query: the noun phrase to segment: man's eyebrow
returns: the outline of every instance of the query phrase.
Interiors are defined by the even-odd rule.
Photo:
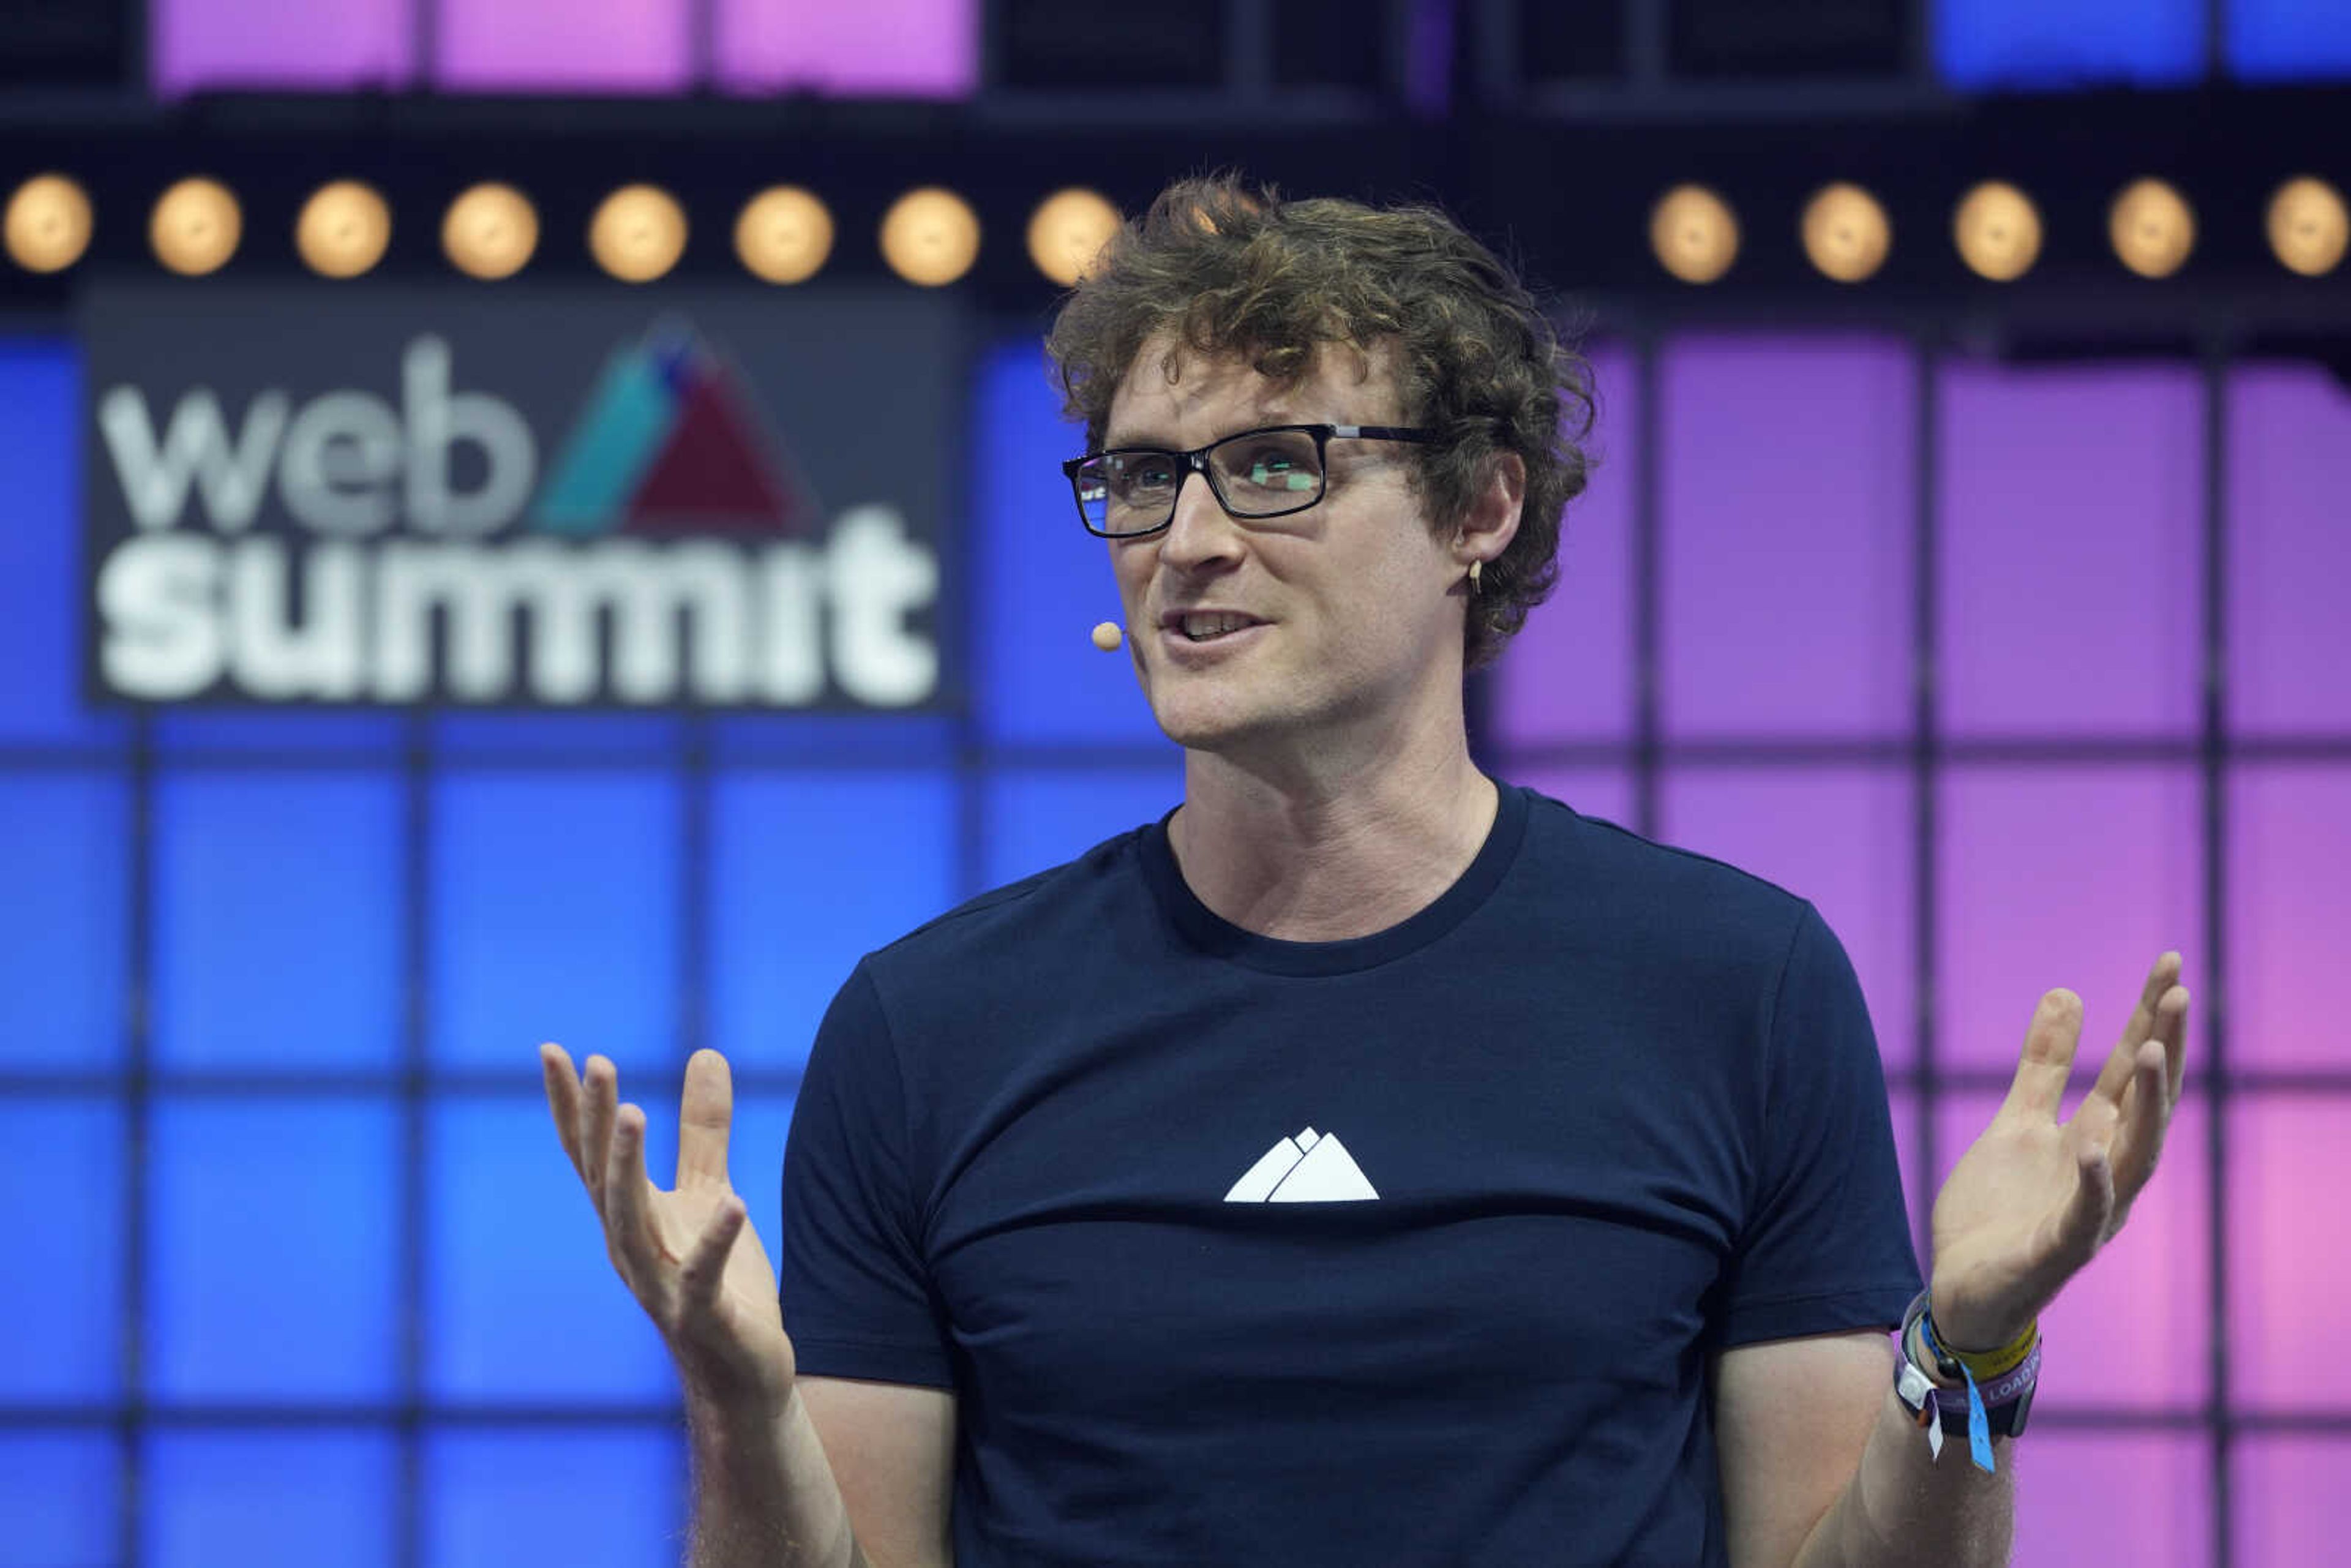
[[[1152,432],[1114,429],[1105,433],[1102,443],[1104,450],[1132,447],[1173,451],[1185,450],[1174,439]],[[1286,410],[1266,410],[1251,416],[1249,423],[1238,424],[1213,439],[1219,440],[1255,430],[1302,423]]]

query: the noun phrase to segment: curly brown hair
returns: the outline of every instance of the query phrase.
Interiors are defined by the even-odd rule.
[[[1453,531],[1499,453],[1517,453],[1527,470],[1520,526],[1501,556],[1486,566],[1465,622],[1465,668],[1488,665],[1554,587],[1563,507],[1585,488],[1594,404],[1591,369],[1511,268],[1437,208],[1417,204],[1379,209],[1336,198],[1282,201],[1272,187],[1251,189],[1235,173],[1183,180],[1165,189],[1144,215],[1124,225],[1061,308],[1046,341],[1070,417],[1084,421],[1089,448],[1099,446],[1115,393],[1146,341],[1165,331],[1190,352],[1246,355],[1256,371],[1287,388],[1310,372],[1321,344],[1343,343],[1362,353],[1392,341],[1405,419],[1441,433],[1440,442],[1414,448],[1413,477],[1439,536]]]

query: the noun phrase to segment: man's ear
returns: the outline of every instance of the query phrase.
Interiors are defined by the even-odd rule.
[[[1458,563],[1466,572],[1472,561],[1492,561],[1505,552],[1519,527],[1525,499],[1526,468],[1522,457],[1515,452],[1504,451],[1492,455],[1481,465],[1479,481],[1455,536],[1454,547]]]

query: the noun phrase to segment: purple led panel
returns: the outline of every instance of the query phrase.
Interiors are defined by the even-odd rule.
[[[1859,977],[1887,1067],[1907,1068],[1915,1061],[1915,967],[1914,791],[1908,772],[1898,767],[1677,768],[1666,772],[1661,791],[1661,833],[1666,841],[1728,862],[1813,902],[1845,947]]]
[[[2237,1404],[2256,1408],[2351,1414],[2351,1362],[2335,1352],[2346,1336],[2345,1300],[2351,1295],[2351,1260],[2341,1245],[2340,1195],[2351,1187],[2351,1145],[2343,1134],[2351,1119],[2351,1096],[2246,1092],[2232,1102],[2230,1113],[2227,1177],[2231,1206],[2228,1245],[2232,1397]]]
[[[2022,1439],[2012,1568],[2082,1568],[2085,1564],[2129,1564],[2133,1568],[2204,1568],[2210,1563],[2211,1464],[2209,1439],[2181,1433],[2095,1432],[2043,1426]],[[2267,1558],[2240,1558],[2240,1563],[2267,1564]]]
[[[2228,385],[2229,707],[2231,727],[2249,730],[2298,731],[2351,728],[2351,620],[2344,611],[2343,588],[2351,581],[2351,527],[2346,527],[2346,495],[2351,495],[2351,398],[2324,370],[2261,365],[2233,371]]]
[[[1938,662],[1942,723],[1952,735],[2190,735],[2198,724],[2203,401],[2195,373],[2185,369],[2009,369],[1954,361],[1939,371]]]
[[[1755,337],[1683,339],[1666,350],[1661,366],[1662,720],[1669,736],[1896,735],[1908,732],[1911,710],[1916,383],[1912,357],[1900,342],[1873,339],[1806,340]]]
[[[2227,885],[2231,1014],[2228,1048],[2232,1067],[2343,1070],[2351,1067],[2351,1032],[2345,1029],[2337,994],[2342,955],[2351,946],[2351,768],[2312,765],[2241,765],[2229,773]]]
[[[1583,766],[1523,767],[1505,770],[1499,775],[1508,781],[1524,785],[1568,805],[1580,814],[1631,829],[1636,829],[1636,803],[1631,768],[1623,766],[1588,765]]]
[[[786,89],[883,97],[961,98],[976,90],[978,72],[978,5],[976,0],[862,0],[855,5],[829,5],[820,0],[715,0],[717,84],[729,92],[759,93]]]
[[[1591,444],[1596,457],[1585,492],[1565,508],[1559,557],[1561,578],[1550,600],[1534,611],[1493,672],[1495,733],[1507,746],[1625,738],[1631,735],[1634,708],[1631,570],[1637,434],[1635,361],[1629,351],[1610,345],[1592,350],[1599,407]]]
[[[2157,1173],[2132,1207],[2126,1225],[2064,1290],[2041,1321],[2050,1346],[2037,1397],[2043,1409],[2091,1406],[2182,1411],[2197,1409],[2210,1391],[2207,1107],[2192,1092],[2177,1107]],[[1973,1092],[1949,1095],[1936,1108],[1938,1186],[1990,1124],[2003,1096]],[[2071,1114],[2080,1089],[2064,1107]]]
[[[156,0],[149,7],[152,83],[157,96],[172,99],[200,89],[257,88],[322,89],[411,86],[414,77],[413,5],[423,0]]]
[[[2339,1437],[2247,1433],[2237,1437],[2231,1453],[2234,1562],[2262,1568],[2337,1568],[2343,1559],[2343,1502],[2345,1477],[2351,1476],[2351,1441]]]
[[[583,92],[661,93],[680,91],[693,86],[688,0],[457,0],[440,6],[433,86],[444,89],[497,92]]]
[[[2209,974],[2209,956],[2197,950],[2201,931],[2201,820],[2198,778],[2191,765],[1954,766],[1942,775],[1938,841],[1938,1061],[1943,1066],[2012,1072],[2038,998],[2061,985],[2083,998],[2085,1023],[2074,1076],[2086,1088],[2137,1000],[2148,969],[2160,952],[2176,948],[2185,958],[2185,982],[2193,993]],[[2200,1073],[2200,1030],[2191,1023],[2189,1079]]]

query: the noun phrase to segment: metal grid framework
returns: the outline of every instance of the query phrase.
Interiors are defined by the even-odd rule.
[[[137,716],[123,747],[0,747],[0,767],[119,768],[131,798],[124,1069],[119,1073],[0,1075],[0,1098],[114,1095],[126,1112],[127,1179],[120,1220],[125,1258],[119,1403],[6,1410],[0,1431],[111,1430],[122,1458],[118,1563],[135,1568],[142,1560],[141,1439],[151,1428],[376,1426],[398,1434],[401,1466],[393,1563],[422,1563],[423,1437],[429,1427],[635,1426],[675,1431],[675,1405],[434,1406],[424,1396],[427,1109],[453,1096],[536,1094],[509,1075],[434,1068],[426,1051],[434,781],[452,771],[498,763],[444,755],[428,713],[406,716],[398,760],[404,789],[403,1061],[397,1073],[160,1073],[152,1061],[156,789],[165,759],[149,714]],[[1657,827],[1661,778],[1669,764],[1906,762],[1913,779],[1917,1066],[1890,1075],[1893,1087],[1917,1092],[1916,1137],[1923,1170],[1936,1169],[1936,1104],[1948,1092],[2005,1088],[2006,1077],[1939,1067],[1935,1030],[1938,785],[1952,761],[2193,761],[2200,777],[2205,915],[2195,960],[2207,1047],[2195,1073],[2207,1096],[2210,1397],[2203,1410],[2187,1414],[2075,1407],[2043,1415],[2051,1427],[2193,1429],[2208,1439],[2212,1504],[2210,1563],[2233,1568],[2231,1448],[2241,1433],[2299,1432],[2351,1435],[2351,1411],[2297,1416],[2238,1412],[2230,1399],[2227,1106],[2246,1090],[2351,1096],[2351,1073],[2244,1072],[2229,1066],[2227,766],[2246,759],[2351,761],[2351,734],[2256,743],[2231,736],[2225,633],[2230,563],[2225,375],[2237,344],[2216,324],[2199,343],[2203,394],[2202,625],[2204,684],[2199,732],[2192,742],[1952,743],[1939,736],[1934,679],[1938,465],[1934,367],[1950,341],[1938,327],[1915,328],[1910,345],[1918,369],[1913,528],[1914,701],[1909,738],[1895,747],[1828,743],[1675,744],[1660,726],[1659,352],[1668,328],[1655,320],[1626,331],[1640,384],[1633,517],[1634,733],[1624,745],[1506,748],[1492,740],[1485,692],[1472,694],[1478,750],[1501,766],[1601,762],[1630,769],[1640,831]],[[158,1096],[231,1098],[340,1092],[395,1099],[403,1145],[397,1401],[332,1408],[150,1406],[143,1397],[140,1319],[152,1222],[146,1201],[149,1129]],[[709,949],[706,910],[713,758],[709,719],[686,716],[667,763],[680,781],[681,975],[675,1047],[665,1073],[635,1072],[638,1098],[674,1095],[685,1059],[707,1040]],[[990,827],[984,784],[999,770],[1032,764],[1130,763],[1144,759],[1124,747],[1010,747],[990,740],[968,709],[956,722],[949,767],[957,779],[959,886],[978,891]],[[169,763],[263,769],[387,758],[174,747]],[[793,770],[905,760],[904,752],[836,751],[776,759]],[[738,1072],[737,1095],[793,1092],[797,1073]],[[577,756],[534,747],[534,763],[610,763],[608,751]],[[982,629],[966,627],[968,657]]]

